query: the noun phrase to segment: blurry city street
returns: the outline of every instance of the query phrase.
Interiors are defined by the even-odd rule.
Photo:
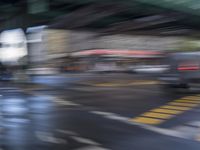
[[[200,150],[200,0],[195,0],[61,0],[0,0],[0,150]]]
[[[200,94],[193,92],[187,94],[179,93],[173,93],[169,94],[153,76],[151,77],[143,75],[136,75],[125,73],[115,73],[103,74],[87,73],[79,74],[73,73],[63,74],[63,75],[46,77],[42,76],[36,76],[33,83],[1,83],[1,99],[0,103],[1,113],[1,148],[10,150],[15,149],[24,150],[33,147],[33,149],[55,149],[64,150],[68,149],[77,150],[107,150],[112,149],[116,150],[145,149],[149,149],[153,150],[160,149],[186,149],[198,150],[200,146],[200,120],[199,116],[200,112],[199,103]],[[149,112],[154,109],[159,109],[166,107],[170,102],[174,102],[181,99],[186,100],[193,100],[192,106],[185,102],[185,107],[180,107],[185,109],[181,109],[177,106],[174,111],[172,110],[165,115],[155,113],[155,118],[147,119],[142,119],[142,116],[154,115]]]

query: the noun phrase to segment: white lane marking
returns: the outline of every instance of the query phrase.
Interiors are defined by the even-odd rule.
[[[138,124],[136,123],[132,123],[130,124],[136,125],[145,129],[156,132],[156,133],[160,133],[161,134],[170,136],[174,137],[185,138],[183,139],[188,139],[188,137],[186,137],[184,133],[174,130],[161,128],[149,125]]]
[[[49,95],[37,94],[37,93],[33,93],[31,95],[33,95],[34,97],[32,97],[30,99],[32,99],[32,100],[43,101],[45,100],[45,101],[53,101],[54,100],[54,97],[51,96]],[[30,94],[30,93],[29,93]]]
[[[81,106],[81,105],[68,100],[63,99],[56,96],[46,95],[41,94],[34,92],[30,92],[31,94],[35,96],[42,97],[45,99],[47,99],[56,103],[59,105],[64,106]]]
[[[95,146],[85,146],[87,147],[82,147],[74,150],[109,150],[109,149]]]
[[[56,131],[61,133],[69,135],[69,137],[79,143],[86,144],[90,146],[85,146],[74,150],[108,150],[110,149],[104,148],[101,146],[103,145],[93,140],[88,138],[82,137],[77,133],[72,131],[67,130],[57,129]]]
[[[57,104],[65,106],[79,106],[81,105],[67,100],[65,100],[58,98],[54,98],[54,100]]]
[[[79,135],[75,132],[67,130],[57,129],[56,131],[63,134],[72,135],[77,136]]]
[[[127,121],[129,118],[117,115],[113,115],[115,114],[111,115],[105,116],[106,118],[114,120],[123,121]]]
[[[8,122],[19,123],[25,123],[26,124],[31,122],[31,120],[23,118],[5,118],[4,120]],[[1,115],[0,117],[1,119]]]
[[[71,136],[71,138],[80,143],[89,144],[90,145],[94,145],[98,146],[101,145],[101,144],[94,141],[90,139],[76,136]]]
[[[144,129],[155,132],[160,134],[176,137],[187,139],[189,139],[189,137],[185,136],[185,134],[181,132],[174,130],[161,128],[154,126],[143,124],[138,123],[130,121],[131,118],[124,117],[120,115],[112,113],[107,112],[91,111],[91,113],[95,114],[100,115],[105,118],[109,118],[110,119],[115,120],[128,124],[138,126]]]
[[[187,124],[189,125],[197,127],[200,127],[200,121],[194,121],[189,123]]]
[[[178,126],[173,128],[173,130],[179,131],[179,132],[183,133],[185,137],[192,139],[197,136],[196,135],[198,132],[199,134],[199,129],[195,127],[187,126],[183,126],[185,125],[181,126]]]
[[[114,113],[107,112],[95,111],[90,111],[90,113],[104,116],[104,117],[109,119],[121,121],[126,121],[130,119],[127,117],[123,117],[125,116],[118,115]]]
[[[98,146],[102,144],[98,143],[93,140],[88,138],[82,137],[77,133],[72,131],[66,130],[57,129],[56,131],[61,133],[69,135],[71,138],[80,143],[92,145]]]
[[[68,142],[66,140],[59,138],[54,137],[52,133],[46,132],[36,131],[35,134],[38,139],[44,142],[47,142],[57,144],[67,144]]]
[[[101,115],[106,116],[114,114],[109,112],[96,111],[90,111],[90,113],[97,114],[97,115]]]

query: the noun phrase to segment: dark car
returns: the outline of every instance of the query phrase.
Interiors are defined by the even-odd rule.
[[[165,63],[168,64],[168,68],[163,74],[160,78],[160,79],[165,85],[169,85],[171,87],[178,87],[185,88],[196,87],[200,87],[200,52],[184,52],[180,53],[177,53],[169,54],[166,59]]]

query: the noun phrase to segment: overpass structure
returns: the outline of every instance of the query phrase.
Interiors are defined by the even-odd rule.
[[[196,0],[183,0],[181,1],[167,0],[106,0],[2,0],[0,3],[0,30],[11,29],[20,27],[24,29],[31,26],[43,25],[47,25],[51,28],[59,29],[78,30],[89,30],[97,32],[101,34],[114,34],[119,33],[130,34],[161,35],[165,36],[186,35],[198,36],[200,28],[200,1]]]

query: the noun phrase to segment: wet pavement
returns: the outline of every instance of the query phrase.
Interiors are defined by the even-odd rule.
[[[67,74],[60,77],[38,77],[33,80],[35,84],[5,83],[1,83],[0,94],[0,150],[101,150],[161,150],[174,150],[185,149],[200,150],[200,103],[200,96],[199,92],[192,93],[180,92],[171,92],[162,87],[154,77],[151,78],[132,74],[117,74]]]

